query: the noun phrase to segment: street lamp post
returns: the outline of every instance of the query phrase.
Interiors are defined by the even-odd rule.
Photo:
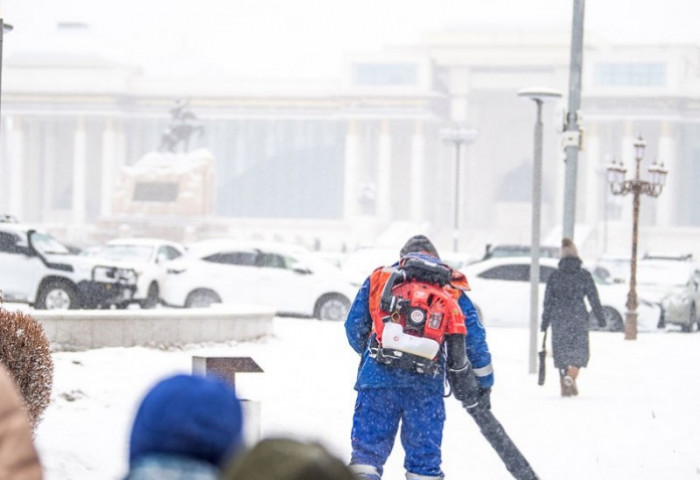
[[[529,373],[536,373],[539,294],[540,268],[539,262],[540,252],[541,210],[542,182],[543,123],[542,118],[542,108],[545,101],[558,99],[563,95],[555,90],[537,87],[520,90],[517,95],[535,101],[537,111],[534,132],[534,156],[532,186],[531,260],[530,275],[531,292],[530,311]]]
[[[468,129],[459,125],[449,128],[444,128],[441,132],[441,137],[444,142],[455,144],[455,182],[454,205],[453,240],[453,250],[457,253],[459,244],[459,204],[460,162],[461,146],[471,143],[476,139],[477,131],[473,129]]]
[[[646,143],[640,136],[634,143],[635,157],[635,174],[633,179],[626,180],[626,170],[621,162],[614,161],[607,167],[609,184],[613,195],[625,195],[631,192],[633,199],[633,213],[632,248],[630,270],[629,291],[626,305],[627,309],[625,323],[625,339],[632,340],[637,339],[637,311],[638,303],[636,289],[637,249],[638,237],[638,222],[640,203],[640,196],[644,194],[653,197],[658,197],[661,193],[664,186],[668,170],[661,164],[654,163],[647,168],[652,181],[644,181],[640,179],[640,165],[644,155]]]

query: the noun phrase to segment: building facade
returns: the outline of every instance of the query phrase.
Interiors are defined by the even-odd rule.
[[[132,220],[112,210],[112,198],[120,180],[120,171],[156,149],[169,121],[169,110],[177,99],[187,98],[204,131],[191,139],[191,148],[207,147],[215,159],[216,184],[215,217],[205,221],[227,226],[225,232],[283,231],[307,243],[320,237],[330,245],[350,248],[382,238],[382,233],[424,230],[446,246],[454,231],[455,187],[460,187],[459,237],[465,249],[481,249],[485,243],[529,243],[535,105],[517,96],[518,89],[540,85],[561,90],[565,97],[557,104],[545,105],[542,238],[555,243],[561,230],[564,166],[561,140],[569,70],[569,36],[567,32],[444,32],[426,33],[419,45],[348,57],[342,80],[315,84],[244,84],[234,79],[190,76],[154,79],[136,66],[120,65],[83,50],[87,42],[75,42],[63,50],[8,53],[3,68],[2,127],[0,165],[0,210],[34,223],[72,225],[72,232],[105,222],[128,224]],[[652,248],[681,231],[690,244],[700,224],[700,205],[694,185],[700,173],[700,121],[700,48],[696,46],[617,46],[586,37],[581,118],[584,132],[578,167],[576,236],[589,255],[628,248],[631,200],[608,195],[604,166],[615,157],[632,167],[634,138],[641,134],[648,143],[643,169],[657,158],[670,170],[668,185],[660,198],[642,200],[642,246]],[[455,146],[441,141],[440,130],[457,122],[477,130],[476,140],[461,150],[459,179],[455,180]],[[202,224],[203,219],[172,219],[184,228]]]

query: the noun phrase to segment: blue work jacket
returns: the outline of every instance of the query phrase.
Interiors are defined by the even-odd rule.
[[[373,324],[369,309],[370,278],[368,276],[360,289],[351,307],[345,322],[346,334],[350,345],[361,357],[355,389],[375,388],[420,387],[444,393],[444,376],[435,377],[381,364],[369,355],[370,337],[375,334],[372,332]],[[486,332],[478,317],[476,309],[466,294],[462,293],[457,301],[464,315],[467,332],[465,339],[467,355],[477,375],[477,379],[481,387],[489,388],[493,385],[494,377],[491,365],[491,357],[486,340]],[[442,365],[444,370],[444,358],[441,358]]]

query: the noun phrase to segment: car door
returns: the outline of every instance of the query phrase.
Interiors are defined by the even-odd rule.
[[[317,287],[313,273],[302,265],[295,257],[288,254],[261,251],[257,261],[262,281],[269,293],[266,304],[272,306],[279,312],[301,314],[312,314],[311,308],[314,301],[311,297],[315,295]]]
[[[256,266],[258,253],[251,250],[237,249],[216,252],[203,257],[199,270],[199,282],[202,286],[210,289],[219,294],[223,303],[264,304],[266,298],[263,294],[264,286],[260,276],[260,269]]]
[[[38,257],[29,255],[29,249],[25,238],[14,232],[0,232],[0,288],[4,301],[9,302],[15,301],[33,303],[41,276],[42,264]]]
[[[528,318],[530,293],[529,284],[529,265],[525,264],[509,263],[494,266],[478,274],[477,279],[472,286],[471,297],[481,310],[484,323],[488,325],[494,324],[505,325],[526,325]]]
[[[169,262],[181,257],[184,253],[170,245],[159,245],[157,249],[154,264],[154,272],[153,276],[161,286],[163,284],[167,275],[167,271]]]

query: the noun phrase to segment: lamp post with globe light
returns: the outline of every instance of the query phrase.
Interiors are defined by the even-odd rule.
[[[539,260],[540,254],[541,207],[542,185],[543,126],[542,117],[542,110],[544,102],[560,99],[562,94],[554,89],[538,87],[519,90],[518,96],[533,100],[536,105],[536,119],[534,131],[534,154],[532,188],[531,258],[530,277],[531,294],[530,303],[530,332],[528,372],[534,374],[536,370],[537,350],[539,292],[540,270]]]
[[[638,303],[636,289],[637,254],[639,213],[640,205],[640,198],[642,194],[657,198],[663,190],[668,172],[662,164],[655,162],[647,168],[651,178],[650,181],[640,180],[640,167],[644,154],[646,143],[640,135],[634,143],[635,159],[635,173],[633,179],[626,179],[626,169],[621,161],[617,162],[613,160],[607,168],[609,184],[613,195],[624,195],[632,193],[633,202],[632,249],[630,267],[629,292],[626,305],[627,309],[625,321],[625,339],[632,340],[637,339],[637,311]]]
[[[442,129],[440,133],[442,140],[446,143],[453,143],[455,146],[455,188],[454,197],[453,248],[454,252],[458,252],[459,242],[459,214],[460,160],[461,146],[472,143],[476,138],[478,132],[474,129],[469,129],[463,126],[458,125],[456,126]]]

